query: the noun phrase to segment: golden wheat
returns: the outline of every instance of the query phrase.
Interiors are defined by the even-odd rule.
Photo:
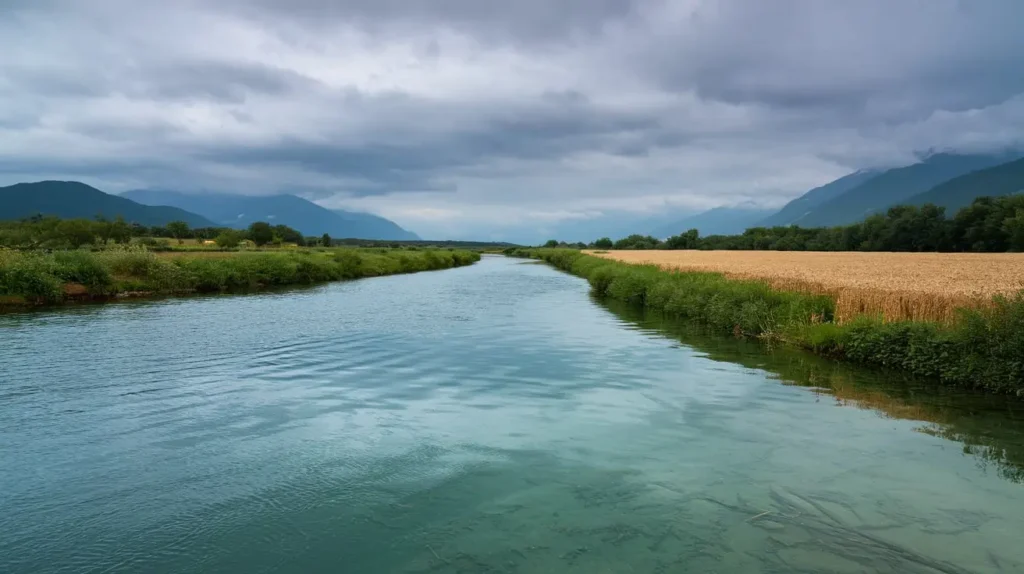
[[[947,322],[955,318],[957,307],[976,307],[989,304],[994,295],[1016,293],[1024,288],[1024,254],[938,253],[785,252],[769,251],[617,251],[598,253],[592,255],[630,263],[655,264],[667,269],[720,272],[731,278],[764,280],[774,288],[829,295],[836,300],[836,318],[840,323],[862,314],[881,315],[887,320],[927,320]]]

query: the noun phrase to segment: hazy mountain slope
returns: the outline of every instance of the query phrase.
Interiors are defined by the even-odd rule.
[[[660,226],[652,231],[651,235],[661,239],[680,234],[690,229],[698,229],[701,236],[739,234],[763,219],[773,211],[752,207],[744,207],[719,207]]]
[[[191,227],[207,227],[215,225],[212,221],[197,214],[177,207],[144,205],[123,197],[109,194],[83,183],[66,181],[44,181],[33,183],[23,183],[0,188],[0,219],[20,219],[40,214],[57,216],[63,218],[83,218],[92,219],[98,215],[112,219],[120,215],[128,222],[149,226],[165,225],[169,222],[179,220],[187,222]]]
[[[421,238],[416,234],[403,228],[389,219],[374,214],[336,209],[331,211],[339,216],[355,229],[367,229],[366,233],[376,233],[382,237],[366,237],[372,239],[417,240]]]
[[[969,172],[994,166],[1014,158],[1007,155],[967,155],[937,154],[920,163],[887,171],[820,205],[798,222],[803,227],[811,227],[844,225],[859,221],[870,215],[883,212],[890,206],[906,202],[909,198],[926,191],[939,184]]]
[[[969,205],[976,197],[987,196],[1002,196],[1024,192],[1024,158],[963,175],[940,184],[925,192],[909,198],[906,203],[916,205],[928,203],[946,207],[947,215],[952,216],[960,209]]]
[[[813,189],[785,205],[781,210],[758,222],[754,226],[765,227],[799,225],[801,220],[816,207],[839,196],[879,175],[881,172],[877,170],[862,170],[847,175],[822,186]]]
[[[318,236],[326,232],[334,238],[386,239],[398,240],[419,238],[414,234],[403,229],[390,220],[370,214],[331,210],[297,196],[285,194],[269,196],[251,196],[217,193],[185,193],[162,190],[135,190],[124,193],[125,197],[150,205],[159,204],[173,205],[199,213],[224,226],[244,228],[256,221],[265,221],[275,224],[282,224],[296,229],[308,236]]]

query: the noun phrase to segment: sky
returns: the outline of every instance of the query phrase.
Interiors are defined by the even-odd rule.
[[[928,151],[983,151],[1019,145],[1024,138],[1023,3],[1019,0],[518,0],[514,2],[479,0],[0,0],[0,184],[47,179],[79,180],[111,192],[147,187],[254,194],[293,192],[327,206],[381,213],[425,237],[523,240],[598,221],[694,212],[721,205],[753,204],[771,208],[858,168],[905,165]]]

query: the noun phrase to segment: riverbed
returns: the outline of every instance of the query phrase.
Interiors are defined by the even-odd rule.
[[[1024,415],[1018,402],[933,388],[926,383],[839,365],[793,351],[713,337],[589,297],[587,282],[536,263],[490,255],[471,267],[355,281],[285,292],[94,305],[0,316],[0,572],[448,573],[889,572],[992,572],[1024,570]]]

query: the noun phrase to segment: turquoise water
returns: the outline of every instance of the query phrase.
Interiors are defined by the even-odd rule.
[[[90,572],[615,573],[721,572],[991,572],[1024,570],[1023,416],[1017,402],[950,393],[824,362],[802,354],[702,336],[669,323],[592,301],[585,282],[541,265],[488,256],[470,268],[333,284],[315,289],[249,296],[175,299],[0,316],[0,573]]]

